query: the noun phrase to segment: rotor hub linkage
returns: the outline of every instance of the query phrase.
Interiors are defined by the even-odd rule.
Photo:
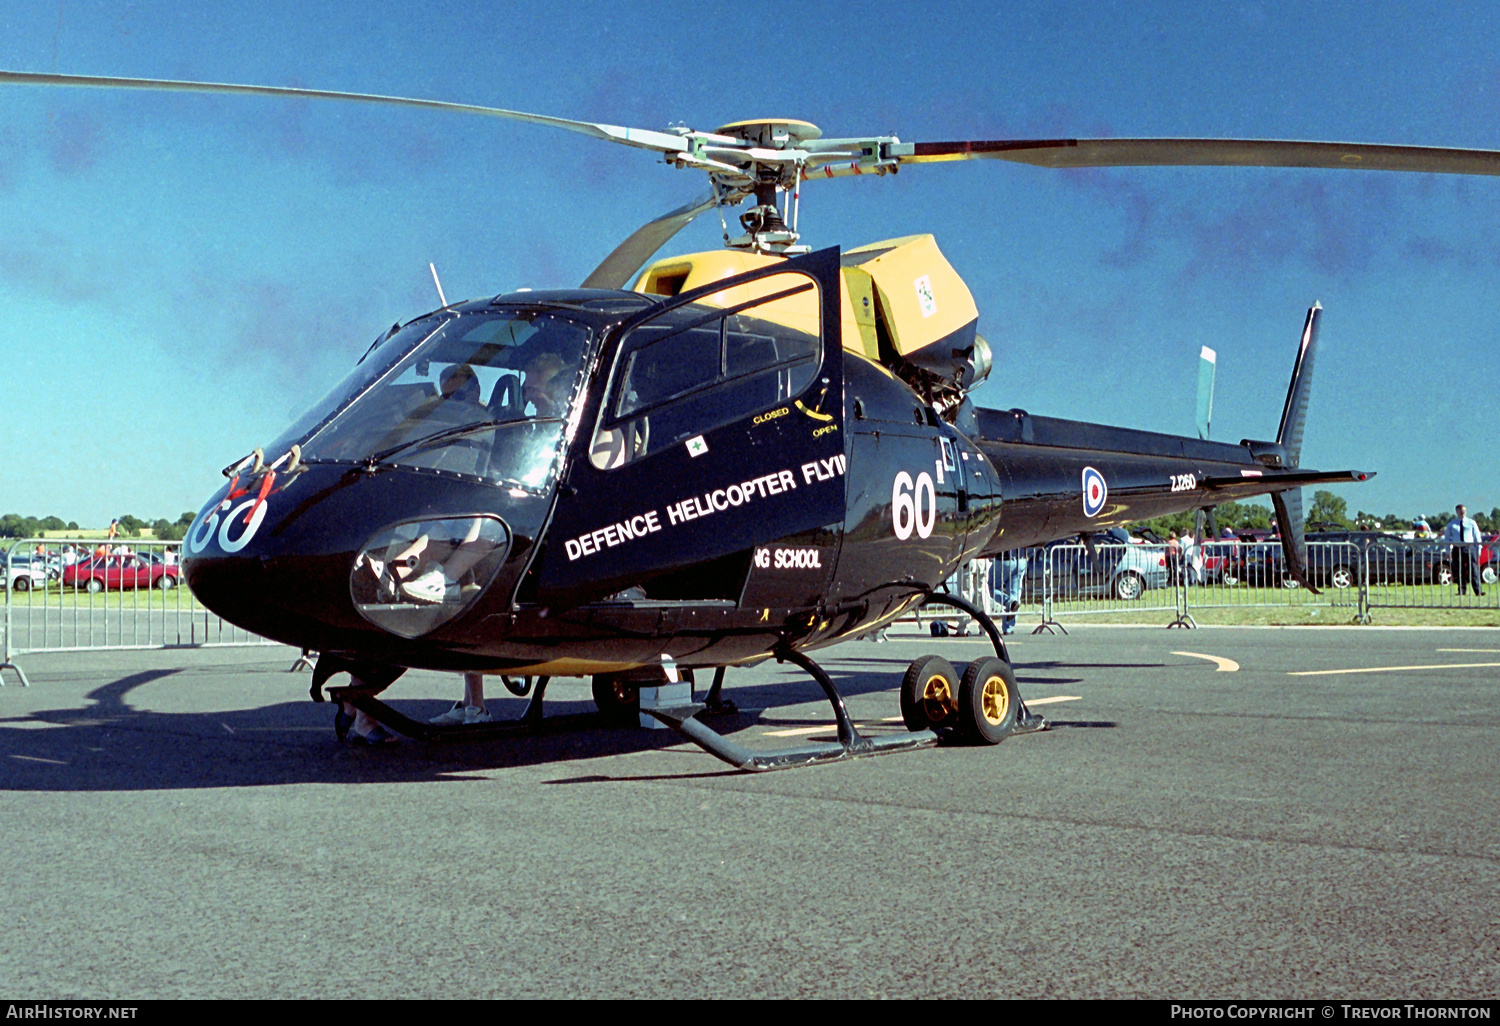
[[[753,207],[739,218],[742,227],[754,237],[767,232],[787,232],[787,226],[778,208],[772,204]]]

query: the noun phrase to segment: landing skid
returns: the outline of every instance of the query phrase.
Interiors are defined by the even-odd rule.
[[[542,713],[543,697],[550,677],[538,677],[525,711],[518,720],[462,725],[437,725],[411,719],[378,699],[372,689],[353,685],[327,688],[328,698],[337,703],[347,703],[368,715],[382,726],[399,734],[424,742],[477,741],[535,732],[545,723],[550,730],[598,724],[595,713],[554,717],[544,721]],[[336,718],[336,731],[343,721]],[[343,740],[344,734],[340,730],[338,739]]]
[[[722,698],[722,689],[726,673],[726,667],[721,666],[715,669],[715,675],[711,686],[703,701],[704,709],[702,714],[707,716],[732,715],[738,713],[738,707],[733,701]]]
[[[825,671],[805,655],[783,647],[774,654],[779,662],[792,662],[813,677],[823,690],[833,708],[839,740],[837,744],[822,743],[771,750],[754,750],[736,744],[695,718],[705,707],[701,702],[666,708],[642,708],[642,712],[654,717],[719,759],[738,769],[751,772],[762,772],[935,746],[940,739],[934,731],[929,730],[872,738],[861,736],[849,716],[844,701]]]
[[[725,763],[746,772],[762,772],[936,746],[942,739],[937,731],[927,729],[867,738],[856,729],[830,676],[810,658],[784,644],[774,652],[777,662],[790,662],[804,670],[819,684],[833,709],[838,739],[837,744],[819,743],[776,749],[751,749],[735,743],[702,722],[699,715],[732,714],[735,705],[720,697],[726,668],[719,667],[705,701],[665,707],[642,706],[639,711],[665,724]],[[420,741],[484,740],[534,732],[545,723],[556,730],[598,722],[589,714],[542,719],[542,702],[549,678],[539,676],[524,714],[515,721],[447,726],[419,722],[404,715],[375,697],[400,674],[399,668],[374,685],[360,684],[326,689],[330,698],[358,709],[389,730]],[[988,635],[1013,689],[1007,649],[994,622],[983,610],[955,596],[931,595],[927,601],[952,606],[970,615]],[[1048,729],[1046,720],[1027,710],[1015,691],[1016,717],[1004,733],[1019,734]],[[323,701],[322,684],[332,673],[356,668],[335,660],[316,670],[310,692],[315,701]],[[342,741],[353,718],[344,715],[341,703],[334,725]],[[505,685],[515,695],[525,695],[527,688],[506,678]],[[992,744],[1003,738],[1003,733],[986,740]]]

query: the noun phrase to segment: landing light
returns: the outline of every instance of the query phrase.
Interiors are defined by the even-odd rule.
[[[378,627],[408,639],[424,635],[458,616],[477,599],[502,565],[510,543],[510,533],[504,522],[488,514],[476,516],[413,521],[385,528],[369,540],[355,560],[350,579],[351,595],[357,612]]]

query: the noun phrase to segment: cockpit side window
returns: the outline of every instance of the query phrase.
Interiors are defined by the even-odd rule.
[[[752,282],[750,287],[735,286],[635,327],[623,338],[609,395],[590,451],[591,463],[600,470],[616,467],[659,451],[692,436],[757,413],[800,395],[816,377],[821,349],[819,294],[815,283],[801,274],[787,273]]]
[[[664,326],[645,326],[632,335],[633,347],[625,356],[626,364],[614,412],[616,417],[625,417],[715,383],[723,377],[722,344],[722,317],[710,327],[673,331]]]

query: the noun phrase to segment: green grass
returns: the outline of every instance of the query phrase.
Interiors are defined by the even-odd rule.
[[[1241,587],[1230,589],[1189,590],[1188,613],[1200,625],[1341,625],[1356,622],[1357,591],[1328,589],[1318,597],[1299,589],[1267,589]],[[1371,602],[1401,603],[1388,608],[1377,605],[1369,611],[1374,625],[1485,627],[1500,627],[1500,585],[1488,589],[1485,597],[1465,596],[1465,608],[1442,608],[1437,604],[1454,602],[1453,588],[1438,586],[1371,588]],[[45,591],[11,592],[11,606],[17,609],[37,608],[114,610],[159,609],[200,612],[205,609],[184,586],[164,592],[159,589],[114,590],[93,594],[52,585]],[[1175,618],[1172,609],[1138,609],[1114,602],[1054,602],[1054,614],[1061,624],[1144,624],[1165,626]],[[1026,605],[1020,610],[1018,628],[1028,631],[1040,621],[1040,605]],[[1152,589],[1146,592],[1142,602],[1157,605],[1168,598],[1170,593]],[[1234,603],[1226,606],[1202,604],[1210,602]]]
[[[70,586],[62,587],[54,583],[45,590],[10,591],[10,603],[13,608],[40,608],[44,606],[54,609],[105,609],[178,609],[198,611],[204,608],[187,588],[180,586],[165,591],[153,588],[113,589],[93,594]]]
[[[1239,587],[1231,588],[1189,588],[1186,609],[1196,623],[1207,625],[1310,625],[1347,624],[1356,622],[1359,598],[1357,589],[1326,589],[1318,596],[1301,589]],[[1452,586],[1425,585],[1417,586],[1383,586],[1369,589],[1371,621],[1374,625],[1500,627],[1500,585],[1489,589],[1483,598],[1469,594],[1459,600]],[[1131,609],[1119,602],[1054,602],[1054,617],[1061,623],[1103,623],[1168,624],[1176,617],[1173,609]],[[1158,605],[1170,601],[1170,592],[1150,589],[1143,597],[1143,604]],[[1033,622],[1040,609],[1034,606],[1022,608],[1023,622]]]

